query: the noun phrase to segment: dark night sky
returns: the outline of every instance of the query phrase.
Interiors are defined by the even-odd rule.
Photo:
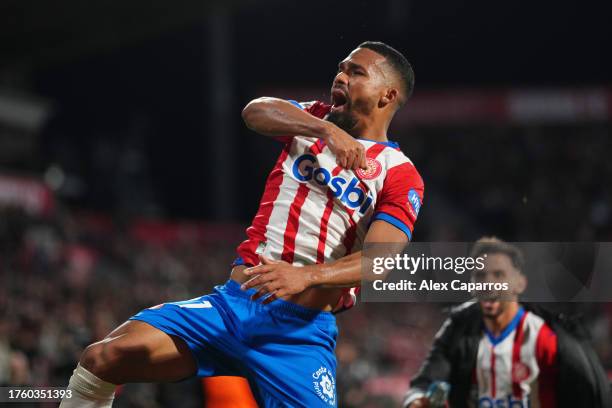
[[[234,95],[235,128],[238,133],[237,179],[227,181],[239,185],[234,194],[240,203],[236,216],[246,221],[255,208],[267,170],[272,166],[279,147],[246,131],[241,123],[239,114],[242,106],[262,89],[301,87],[327,88],[335,71],[336,64],[362,40],[382,40],[403,51],[415,67],[418,89],[456,87],[568,86],[611,84],[612,60],[609,49],[612,32],[607,11],[585,2],[417,1],[349,1],[327,2],[315,0],[307,2],[249,2],[233,10],[230,42],[233,63],[227,67],[232,78]],[[55,101],[58,112],[43,132],[43,162],[38,170],[43,170],[50,162],[60,162],[67,170],[79,173],[89,187],[85,196],[77,204],[105,209],[116,208],[118,176],[129,191],[130,185],[123,176],[99,168],[94,158],[102,143],[113,146],[134,145],[143,153],[149,164],[149,182],[166,215],[182,217],[211,218],[211,209],[208,185],[211,177],[220,177],[210,165],[208,113],[211,105],[209,82],[210,38],[204,11],[203,18],[124,43],[120,39],[104,49],[84,49],[75,55],[43,64],[34,63],[29,75],[30,91]],[[138,10],[133,10],[131,26],[138,30]]]

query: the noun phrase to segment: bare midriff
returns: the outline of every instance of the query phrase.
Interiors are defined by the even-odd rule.
[[[282,298],[283,300],[300,305],[307,308],[316,309],[329,312],[333,310],[342,294],[342,288],[332,288],[310,287],[300,293]],[[232,269],[230,278],[235,281],[241,284],[252,278],[244,274],[244,271],[247,267],[243,265],[239,265]]]

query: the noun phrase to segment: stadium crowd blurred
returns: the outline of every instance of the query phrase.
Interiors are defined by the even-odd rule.
[[[465,126],[420,128],[399,141],[402,147],[417,166],[426,182],[426,195],[423,213],[417,224],[418,239],[422,241],[471,241],[487,234],[494,234],[508,241],[612,241],[612,192],[609,187],[612,182],[612,162],[605,157],[612,148],[609,124],[583,124],[502,126]]]
[[[205,293],[227,278],[235,244],[243,237],[240,226],[112,219],[109,215],[84,214],[61,206],[52,216],[37,217],[15,208],[5,207],[0,215],[0,384],[65,385],[84,346],[100,338],[138,310],[169,300],[187,299]],[[406,140],[410,153],[428,181],[428,199],[436,205],[425,211],[417,227],[418,240],[458,239],[496,230],[504,239],[610,240],[610,195],[600,179],[612,179],[612,164],[603,158],[611,143],[602,130],[588,128],[588,143],[564,130],[557,135],[547,134],[518,136],[509,131],[494,135],[494,146],[482,145],[478,132],[455,135],[440,134]],[[339,366],[337,383],[341,407],[376,407],[395,406],[408,386],[408,381],[418,368],[444,315],[441,304],[394,304],[372,303],[339,315],[340,336],[337,351]],[[173,394],[181,406],[201,406],[201,388],[196,380],[174,385],[129,385],[117,397],[117,406],[147,407],[172,405]],[[610,304],[588,305],[588,322],[596,347],[608,370],[612,370],[612,308]],[[452,205],[453,197],[461,198],[461,213]]]

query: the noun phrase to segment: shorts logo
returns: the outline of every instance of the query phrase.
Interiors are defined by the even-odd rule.
[[[411,189],[408,194],[408,200],[414,212],[415,217],[418,216],[421,206],[421,200],[418,194],[415,189]]]
[[[313,372],[312,376],[313,380],[313,386],[316,394],[325,402],[331,406],[335,406],[336,404],[335,381],[333,373],[325,367],[321,366],[317,371]]]
[[[379,161],[375,159],[371,158],[366,158],[367,169],[363,170],[365,169],[358,168],[355,172],[359,178],[363,179],[368,180],[374,179],[380,175],[382,171],[382,167]]]

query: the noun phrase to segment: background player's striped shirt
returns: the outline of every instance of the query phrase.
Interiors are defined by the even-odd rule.
[[[497,338],[487,331],[483,335],[479,344],[474,379],[471,406],[482,408],[553,408],[557,406],[555,398],[556,392],[557,337],[540,317],[521,308],[513,320]]]

